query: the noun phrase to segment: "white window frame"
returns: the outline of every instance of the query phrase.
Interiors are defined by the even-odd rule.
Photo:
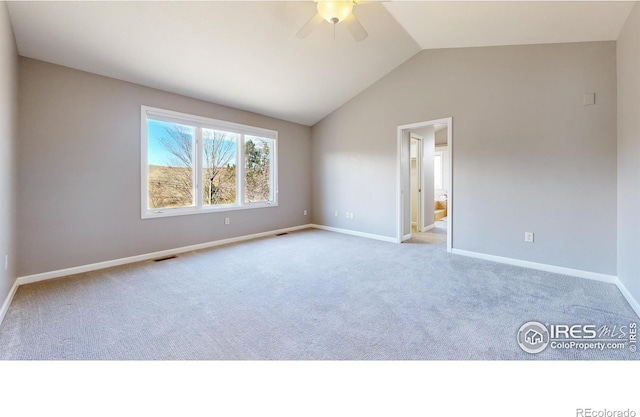
[[[163,109],[142,105],[141,110],[141,218],[145,219],[207,213],[260,208],[278,206],[278,166],[277,161],[278,145],[278,131],[256,127]],[[196,166],[193,167],[194,173],[195,206],[154,209],[148,209],[148,140],[147,123],[149,119],[154,120],[191,126],[195,127],[194,144]],[[238,135],[236,170],[236,203],[212,206],[205,206],[202,202],[202,142],[201,128],[225,131]],[[271,200],[266,202],[244,202],[245,190],[245,139],[246,135],[272,140],[271,159]]]

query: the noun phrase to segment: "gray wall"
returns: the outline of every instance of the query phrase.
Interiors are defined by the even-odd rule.
[[[617,43],[618,75],[618,260],[618,276],[636,300],[640,304],[640,52],[640,4],[636,4],[622,31]]]
[[[428,50],[421,52],[314,126],[312,132],[312,203],[314,223],[392,237],[396,236],[396,126],[452,116],[454,142],[453,215],[453,248],[606,274],[616,274],[616,46],[614,42],[584,43]],[[333,210],[343,207],[357,213],[354,221],[332,217]],[[597,103],[593,106],[582,106],[585,92],[597,92]],[[524,231],[535,232],[535,244],[524,243]]]
[[[309,223],[309,216],[303,216],[303,210],[310,208],[310,128],[279,120],[30,59],[20,58],[19,72],[20,98],[18,161],[18,275],[22,276],[249,234]],[[142,104],[271,129],[279,131],[279,207],[140,220],[140,108]],[[224,217],[231,217],[231,225],[224,226]]]
[[[2,305],[15,281],[15,240],[14,217],[16,200],[15,185],[15,149],[17,141],[17,116],[18,58],[16,46],[5,2],[0,2],[0,305]],[[5,272],[4,265],[5,255],[9,255],[9,268]]]

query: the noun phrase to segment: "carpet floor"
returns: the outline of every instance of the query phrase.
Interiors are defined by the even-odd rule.
[[[433,232],[416,234],[411,240],[400,245],[318,230],[306,230],[188,253],[160,262],[148,261],[20,286],[0,328],[0,360],[193,360],[289,360],[576,359],[640,359],[640,353],[628,349],[610,350],[550,349],[532,355],[521,350],[515,338],[522,323],[529,322],[624,326],[639,320],[615,285],[511,266],[446,253],[446,231],[436,228]]]

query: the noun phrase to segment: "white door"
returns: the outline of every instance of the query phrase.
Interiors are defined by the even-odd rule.
[[[411,218],[412,230],[422,231],[424,223],[424,214],[423,207],[424,201],[422,193],[423,181],[423,137],[412,132],[410,136],[410,176],[411,182],[410,189],[411,211]]]

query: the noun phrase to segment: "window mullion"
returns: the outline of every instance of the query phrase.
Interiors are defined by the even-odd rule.
[[[194,155],[195,161],[193,165],[194,173],[194,185],[195,207],[202,208],[203,202],[203,171],[202,164],[203,154],[203,149],[202,128],[197,127],[195,130],[195,144],[194,149],[195,157]]]

